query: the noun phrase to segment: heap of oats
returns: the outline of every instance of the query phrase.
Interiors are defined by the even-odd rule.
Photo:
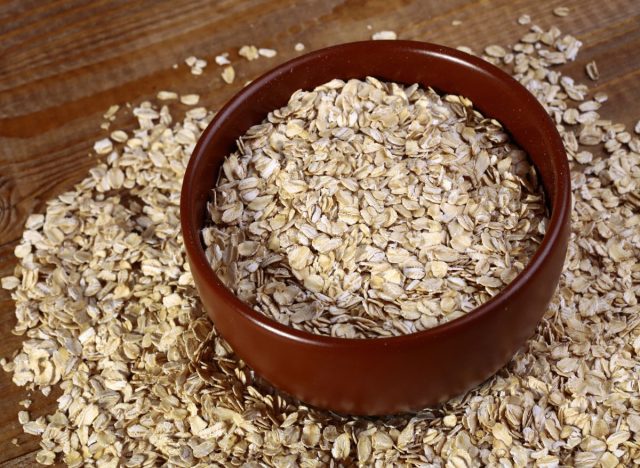
[[[2,280],[3,287],[13,290],[18,321],[16,332],[27,335],[20,353],[4,365],[17,384],[46,391],[54,384],[63,390],[56,413],[33,418],[25,411],[19,415],[25,431],[42,438],[38,461],[50,464],[56,457],[72,466],[151,466],[166,462],[175,466],[212,465],[322,466],[332,463],[382,466],[393,463],[428,466],[630,466],[640,460],[640,307],[638,303],[640,270],[635,260],[640,256],[639,189],[640,141],[621,126],[601,117],[597,109],[607,98],[601,93],[589,98],[588,89],[550,67],[575,57],[579,44],[573,37],[535,28],[502,57],[490,60],[515,64],[515,76],[541,100],[558,125],[571,160],[574,198],[573,224],[566,268],[557,293],[536,334],[503,370],[480,386],[438,408],[390,418],[343,417],[306,407],[261,383],[218,336],[197,301],[179,236],[178,205],[181,178],[194,142],[210,117],[204,109],[191,110],[183,122],[172,123],[168,111],[143,104],[135,111],[142,125],[122,144],[120,132],[105,163],[71,191],[49,202],[46,213],[29,217],[21,244],[15,249],[20,261],[14,275]]]
[[[219,277],[240,299],[283,324],[319,334],[351,338],[383,337],[418,332],[464,315],[499,292],[524,268],[542,240],[547,220],[541,185],[525,153],[512,142],[499,123],[476,112],[467,98],[451,95],[442,97],[431,89],[382,82],[370,77],[365,80],[334,80],[310,91],[294,92],[287,106],[270,113],[262,124],[251,127],[238,142],[238,150],[225,159],[209,210],[212,223],[202,231],[208,257]]]

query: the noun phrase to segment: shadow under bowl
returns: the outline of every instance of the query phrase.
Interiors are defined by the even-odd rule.
[[[534,332],[557,286],[565,257],[569,238],[571,192],[568,162],[561,139],[546,111],[527,90],[507,74],[483,60],[444,46],[410,41],[365,41],[340,45],[316,51],[282,64],[246,86],[223,107],[204,132],[195,148],[184,177],[180,206],[182,230],[187,256],[200,298],[219,332],[249,366],[280,390],[318,407],[349,414],[374,415],[411,411],[440,403],[467,390],[486,379],[508,362],[517,350]],[[525,269],[496,296],[464,316],[434,328],[409,335],[376,339],[345,339],[316,335],[287,327],[257,312],[241,301],[221,283],[206,259],[201,236],[206,220],[206,205],[224,157],[236,149],[235,142],[250,127],[261,122],[270,111],[286,105],[292,93],[299,89],[309,90],[332,79],[364,78],[371,75],[381,80],[432,87],[439,92],[462,95],[472,100],[476,109],[501,122],[518,145],[529,154],[541,177],[550,211],[550,219],[543,241]]]

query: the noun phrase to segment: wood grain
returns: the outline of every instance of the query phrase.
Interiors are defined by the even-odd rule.
[[[215,109],[246,82],[273,66],[297,55],[292,46],[301,41],[310,50],[342,42],[365,39],[375,30],[393,29],[403,38],[430,41],[452,46],[467,45],[477,50],[492,43],[507,44],[515,42],[526,29],[515,22],[520,14],[527,13],[542,27],[556,26],[585,42],[577,61],[564,67],[565,72],[585,82],[584,65],[595,59],[602,77],[592,88],[608,93],[611,99],[601,113],[610,119],[632,127],[640,116],[636,105],[640,97],[640,3],[635,0],[497,1],[343,0],[308,1],[282,0],[200,0],[142,1],[18,0],[0,2],[0,218],[0,277],[11,273],[16,262],[12,254],[28,214],[43,211],[46,200],[64,191],[83,178],[96,159],[90,155],[92,142],[108,133],[99,127],[103,114],[112,103],[124,106],[112,128],[133,126],[125,105],[154,97],[161,88],[202,95],[202,104]],[[18,402],[29,395],[35,401],[30,411],[34,417],[55,411],[55,393],[48,398],[13,385],[8,374],[0,371],[0,462],[6,466],[33,465],[39,440],[22,432],[17,420]],[[23,339],[10,333],[15,323],[13,303],[6,292],[0,289],[0,357],[12,357]],[[212,57],[226,51],[238,62],[236,84],[224,85]],[[274,59],[261,59],[250,63],[237,59],[237,47],[246,44],[277,48],[279,53]],[[192,76],[182,61],[191,54],[210,60],[203,76]],[[552,15],[553,8],[560,5],[569,6],[571,15],[562,19]],[[463,21],[460,26],[451,26],[454,19]]]

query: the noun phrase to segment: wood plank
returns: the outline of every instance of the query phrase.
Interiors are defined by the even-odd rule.
[[[577,61],[562,69],[579,80],[587,81],[583,66],[595,59],[602,77],[591,88],[608,93],[611,99],[602,112],[605,117],[632,127],[640,116],[631,104],[640,100],[640,3],[634,0],[597,1],[465,0],[442,1],[334,0],[323,1],[251,0],[240,2],[232,0],[144,0],[133,2],[122,0],[59,0],[44,2],[33,0],[0,0],[0,221],[0,276],[9,275],[16,263],[12,253],[27,215],[44,210],[46,200],[74,186],[97,161],[89,155],[93,141],[108,134],[99,128],[103,113],[112,103],[123,106],[113,128],[133,125],[125,104],[151,98],[161,89],[202,94],[202,104],[216,109],[247,81],[277,64],[298,55],[292,45],[303,41],[307,51],[342,42],[367,39],[374,30],[393,29],[403,38],[430,41],[452,46],[467,45],[479,50],[492,43],[512,44],[527,28],[516,23],[517,16],[526,12],[542,27],[556,26],[585,42]],[[0,462],[8,466],[33,465],[38,439],[23,433],[17,421],[18,402],[27,397],[27,390],[15,386],[7,373],[0,372],[0,428]],[[15,323],[13,303],[6,291],[0,290],[0,312],[4,320],[0,325],[0,357],[11,357],[23,339],[10,333]],[[233,86],[224,85],[212,57],[227,50],[236,60],[237,79]],[[246,43],[278,49],[278,57],[247,63],[236,56],[237,48]],[[34,416],[55,411],[55,395],[45,398],[32,392]],[[182,61],[191,54],[210,61],[202,76],[192,76]],[[553,7],[567,5],[572,13],[563,19],[552,15]],[[463,21],[458,27],[451,24],[453,19]]]

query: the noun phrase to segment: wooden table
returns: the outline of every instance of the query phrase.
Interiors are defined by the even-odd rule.
[[[493,1],[349,0],[298,1],[290,0],[177,0],[153,1],[13,0],[0,3],[0,277],[11,273],[15,264],[13,253],[28,214],[43,211],[46,200],[64,191],[83,178],[97,160],[89,155],[94,140],[105,137],[108,132],[100,128],[103,113],[113,104],[134,103],[153,96],[162,89],[199,93],[203,104],[216,109],[246,82],[269,68],[298,54],[293,48],[297,42],[305,43],[307,51],[338,43],[370,38],[372,32],[391,28],[402,38],[438,42],[450,46],[467,45],[478,50],[492,43],[504,45],[514,43],[526,29],[515,22],[521,14],[528,13],[536,24],[546,28],[556,24],[563,32],[575,35],[585,44],[576,62],[566,65],[562,70],[581,81],[585,81],[584,64],[596,59],[601,77],[591,88],[606,92],[611,99],[601,112],[607,118],[633,127],[640,115],[640,3],[636,0]],[[0,462],[7,467],[34,463],[39,439],[23,433],[17,417],[19,401],[27,397],[27,391],[12,384],[10,376],[0,370]],[[12,357],[23,339],[10,333],[15,323],[13,302],[7,292],[0,289],[0,357]],[[237,49],[245,43],[278,49],[278,57],[248,62],[236,56]],[[230,87],[221,80],[214,56],[226,51],[236,60],[237,79]],[[29,411],[35,417],[55,411],[55,390],[47,399],[32,391],[33,404]],[[183,60],[191,54],[210,61],[202,76],[191,75]],[[133,126],[128,112],[120,112],[111,129]],[[551,10],[560,5],[571,8],[569,17],[555,17]]]

